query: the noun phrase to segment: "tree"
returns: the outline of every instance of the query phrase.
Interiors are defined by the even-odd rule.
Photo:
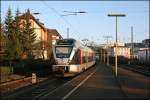
[[[5,48],[3,48],[3,43],[5,38],[4,33],[4,26],[1,21],[1,18],[0,20],[0,28],[1,26],[0,31],[0,51]]]
[[[39,55],[40,53],[42,55],[42,59],[45,59],[44,53],[46,53],[44,52],[50,50],[50,43],[49,43],[45,41],[39,41],[35,43],[33,47],[33,49],[39,51]]]
[[[32,52],[33,48],[32,48],[36,39],[36,33],[35,33],[33,28],[31,26],[30,17],[30,13],[29,8],[25,14],[25,20],[24,18],[25,21],[23,23],[23,28],[22,37],[23,51],[26,55],[27,54],[28,57],[31,57],[32,56]]]
[[[10,6],[8,9],[8,10],[5,20],[5,33],[8,37],[10,34],[11,32],[12,34],[12,26],[13,18]]]
[[[0,20],[0,28],[1,26],[0,31],[0,41],[1,41],[4,35],[4,26],[1,21],[1,18]]]
[[[14,38],[14,34],[13,30],[14,32],[12,21],[13,23],[13,17],[11,12],[11,8],[9,6],[8,10],[5,20],[5,32],[4,32],[6,36],[6,54],[8,55],[6,55],[9,60],[12,60],[14,57],[14,41],[13,41],[15,37]]]
[[[21,39],[21,31],[20,24],[21,26],[20,22],[19,15],[20,12],[18,8],[17,8],[16,12],[15,21],[13,22],[14,26],[13,28],[14,28],[15,39],[14,40],[15,56],[15,59],[17,59],[21,58],[22,50],[21,51],[22,46],[21,41],[22,37]]]
[[[11,10],[9,6],[8,11],[8,12],[6,16],[5,23],[5,31],[7,38],[6,46],[6,50],[7,58],[10,60],[20,59],[21,58],[22,50],[21,51],[22,46],[21,41],[20,43],[21,39],[21,31],[20,24],[19,13],[20,13],[18,8],[17,7],[15,19],[14,21],[11,14]]]

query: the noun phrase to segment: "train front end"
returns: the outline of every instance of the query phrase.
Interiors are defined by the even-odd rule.
[[[75,40],[71,39],[61,39],[63,40],[58,40],[53,48],[53,53],[55,60],[56,64],[52,66],[52,69],[55,75],[55,76],[62,77],[67,77],[75,75],[73,74],[76,73],[77,69],[77,68],[72,65],[71,66],[71,61],[74,55],[75,51],[75,45],[74,47]]]

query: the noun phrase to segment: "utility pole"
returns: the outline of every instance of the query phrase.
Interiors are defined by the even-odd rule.
[[[67,38],[69,38],[69,28],[67,28]]]
[[[102,46],[100,50],[101,52],[101,63],[102,61],[102,57],[103,59],[102,52],[103,54],[102,50]]]
[[[105,62],[106,57],[105,56],[106,56],[105,53],[106,53],[105,50],[106,49],[103,49],[104,53],[103,51],[104,54],[104,64]]]
[[[134,50],[133,37],[133,26],[131,26],[131,60],[133,60]]]
[[[107,42],[106,46],[107,52],[107,66],[109,66],[109,52],[108,48],[109,50],[109,46],[108,42],[109,38],[112,38],[112,36],[104,36],[105,39],[106,37],[106,42]]]

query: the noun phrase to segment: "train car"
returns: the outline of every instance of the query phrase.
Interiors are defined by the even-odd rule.
[[[83,45],[79,42],[74,39],[61,39],[60,41],[59,39],[53,47],[53,53],[56,64],[52,66],[52,70],[56,76],[60,77],[64,77],[75,76],[75,75],[80,73],[84,71],[95,64],[96,63],[95,54],[93,50]]]

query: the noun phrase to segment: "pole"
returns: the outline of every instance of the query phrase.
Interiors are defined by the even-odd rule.
[[[127,15],[123,14],[117,13],[119,14],[115,13],[111,13],[113,14],[108,14],[108,16],[111,16],[116,17],[116,42],[115,55],[115,66],[116,76],[117,78],[117,55],[118,51],[117,47],[118,43],[117,38],[117,17],[123,17]]]
[[[131,61],[133,58],[133,26],[131,26]]]
[[[67,28],[67,38],[69,38],[69,28]]]
[[[116,78],[117,76],[117,52],[118,54],[117,47],[118,44],[117,41],[118,43],[117,38],[117,15],[116,17],[116,51],[115,62],[115,66]]]
[[[102,47],[101,50],[101,63],[102,61],[102,56],[103,58],[102,53]]]
[[[108,48],[109,50],[108,44],[108,40],[109,36],[107,39],[107,66],[109,66],[109,51]]]
[[[104,53],[104,64],[105,62],[105,49],[103,49]]]
[[[104,36],[105,39],[106,37],[106,42],[107,42],[106,46],[107,56],[107,66],[109,66],[109,49],[108,51],[109,48],[108,39],[113,37],[109,36]]]
[[[109,66],[109,50],[108,49],[110,48],[107,48],[107,66]]]

